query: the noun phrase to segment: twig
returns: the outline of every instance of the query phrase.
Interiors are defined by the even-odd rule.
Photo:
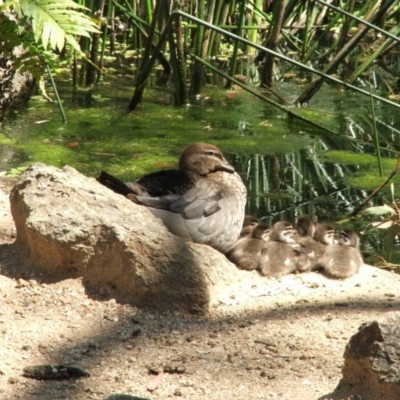
[[[399,153],[397,160],[396,165],[394,169],[386,180],[365,199],[364,200],[364,201],[349,215],[353,217],[357,215],[364,206],[374,197],[378,194],[383,187],[387,185],[387,184],[393,177],[397,172],[400,164],[400,155]]]
[[[262,344],[268,347],[275,347],[276,345],[275,343],[268,341],[260,339],[255,339],[254,342],[260,344]]]
[[[279,99],[282,103],[286,104],[290,104],[290,102],[286,100],[280,95],[278,93],[268,86],[264,84],[263,83],[262,87],[271,93]]]

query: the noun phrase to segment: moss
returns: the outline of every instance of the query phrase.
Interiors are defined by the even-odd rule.
[[[124,179],[131,179],[161,168],[175,167],[180,153],[185,146],[196,141],[208,142],[220,147],[224,153],[277,154],[301,149],[311,142],[309,138],[294,131],[288,131],[287,126],[278,116],[271,118],[266,123],[264,110],[261,103],[251,103],[247,94],[240,91],[241,100],[227,101],[220,100],[223,92],[219,91],[219,96],[209,94],[205,107],[163,107],[149,101],[142,103],[134,113],[129,114],[120,111],[122,107],[114,96],[111,100],[105,92],[93,96],[88,93],[80,93],[77,97],[97,107],[82,107],[81,104],[67,103],[65,107],[67,113],[68,123],[64,125],[54,104],[43,103],[40,99],[33,99],[29,105],[29,112],[25,111],[18,120],[11,131],[10,136],[3,135],[0,140],[14,145],[21,155],[21,161],[42,162],[60,167],[67,163],[88,175],[97,175],[102,168]],[[100,98],[108,101],[99,102]]]
[[[377,168],[378,164],[377,157],[371,154],[367,154],[353,153],[349,151],[332,150],[324,152],[324,154],[328,161],[334,163],[345,165],[356,165],[364,167]],[[391,159],[382,159],[383,168],[393,169],[394,165],[395,165]]]
[[[396,162],[394,159],[386,158],[382,158],[383,177],[379,175],[378,162],[376,156],[369,154],[352,153],[347,151],[328,151],[324,153],[329,162],[335,163],[347,166],[352,166],[356,168],[353,171],[345,176],[346,185],[347,184],[352,187],[364,190],[374,190],[383,183],[393,170],[395,166]],[[400,185],[400,175],[395,175],[392,180],[395,185]],[[388,186],[383,190],[389,190],[389,186]]]
[[[7,136],[5,133],[1,132],[0,133],[0,145],[14,145],[16,142],[17,141]]]

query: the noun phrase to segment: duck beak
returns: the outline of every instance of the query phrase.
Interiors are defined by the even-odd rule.
[[[222,164],[215,169],[218,170],[229,172],[231,173],[235,172],[235,170],[233,166],[224,158],[222,161]]]

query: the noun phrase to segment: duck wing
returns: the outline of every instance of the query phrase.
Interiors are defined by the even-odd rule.
[[[154,197],[136,196],[139,203],[151,208],[161,209],[181,215],[185,219],[198,219],[204,217],[208,217],[221,210],[220,202],[224,197],[224,192],[219,183],[209,180],[209,182],[201,181],[197,183],[194,187],[181,194],[169,194],[162,196]]]
[[[148,197],[157,197],[172,194],[182,194],[193,187],[193,178],[188,174],[180,170],[164,170],[146,175],[137,181],[124,183],[124,182],[104,171],[103,170],[97,180],[101,183],[117,193],[126,196],[134,194],[134,195]]]
[[[134,195],[149,196],[149,194],[145,187],[138,183],[134,182],[125,183],[115,177],[102,170],[100,175],[97,179],[97,181],[115,192],[122,195],[126,196],[134,194]]]
[[[138,184],[145,188],[150,197],[157,197],[172,194],[183,194],[194,186],[194,179],[192,175],[181,170],[175,169],[159,171],[146,175],[135,182],[128,182],[127,185]]]
[[[196,181],[194,187],[182,194],[174,194],[156,197],[149,197],[137,196],[137,201],[146,206],[156,217],[160,218],[170,231],[184,240],[207,244],[223,252],[228,251],[236,241],[239,235],[244,216],[244,208],[245,198],[231,188],[211,179],[203,178]]]

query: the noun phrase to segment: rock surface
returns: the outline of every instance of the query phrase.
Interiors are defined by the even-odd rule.
[[[347,392],[352,393],[356,392],[361,396],[363,400],[374,399],[387,400],[400,399],[400,312],[392,312],[377,321],[367,322],[361,325],[359,332],[352,336],[346,347],[344,355],[345,362],[343,369],[343,378],[340,383],[339,388],[339,392]]]
[[[209,304],[221,290],[244,275],[221,254],[208,246],[186,243],[168,232],[164,225],[145,208],[137,205],[101,185],[93,179],[86,177],[67,165],[62,170],[41,164],[34,164],[21,176],[10,195],[11,211],[15,222],[17,234],[16,244],[28,269],[45,273],[51,281],[81,277],[87,291],[94,294],[139,306],[148,306],[194,313],[204,313],[208,311]]]

